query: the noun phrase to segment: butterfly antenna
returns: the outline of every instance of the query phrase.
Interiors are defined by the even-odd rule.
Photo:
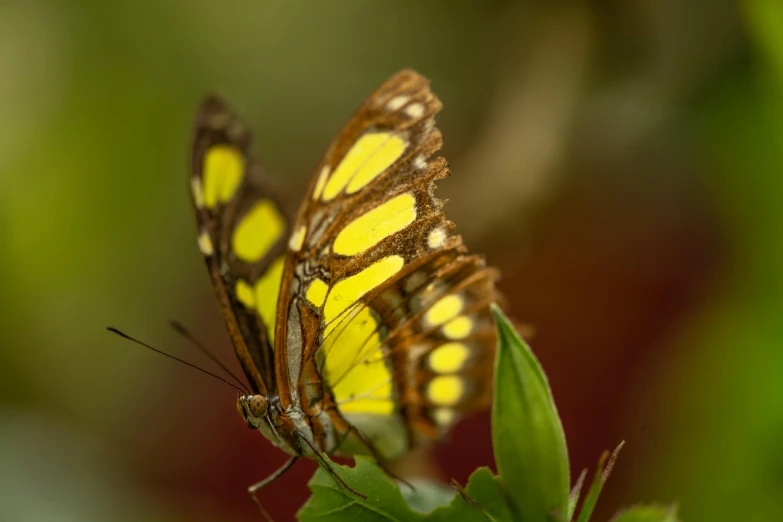
[[[107,327],[107,330],[117,335],[147,348],[159,354],[179,362],[223,382],[242,393],[247,394],[248,392],[239,387],[227,380],[217,375],[191,363],[155,348],[139,340],[132,337],[113,327]]]
[[[197,348],[232,378],[238,384],[247,390],[247,386],[232,372],[200,341],[188,330],[180,322],[173,320],[169,320],[170,325],[175,331],[181,335]]]

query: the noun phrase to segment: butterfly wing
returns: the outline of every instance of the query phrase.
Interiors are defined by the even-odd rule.
[[[252,135],[221,100],[209,95],[198,110],[194,127],[190,176],[191,194],[197,220],[199,248],[204,256],[218,300],[219,306],[241,365],[255,392],[267,394],[275,389],[272,351],[277,298],[284,262],[285,245],[290,221],[280,199],[272,188],[266,185],[251,150]]]
[[[450,175],[444,158],[429,159],[442,146],[442,137],[433,121],[442,104],[431,92],[427,81],[415,72],[405,69],[388,80],[361,106],[329,148],[299,210],[290,240],[279,302],[275,360],[281,403],[286,406],[330,408],[374,439],[386,457],[402,453],[410,443],[435,436],[462,412],[483,402],[488,398],[495,339],[488,305],[496,299],[494,284],[496,272],[486,268],[480,257],[468,256],[460,238],[442,212],[442,202],[433,196],[434,181]],[[320,379],[323,390],[314,385]]]

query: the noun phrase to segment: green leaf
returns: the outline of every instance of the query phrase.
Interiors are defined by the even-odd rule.
[[[371,458],[357,456],[355,468],[339,465],[327,460],[344,481],[354,489],[368,498],[364,499],[349,491],[341,484],[321,465],[308,484],[312,495],[299,512],[298,517],[300,521],[337,522],[348,520],[360,520],[364,522],[381,521],[417,521],[426,519],[423,514],[413,511],[404,500],[398,486],[377,466]]]
[[[518,520],[514,515],[507,501],[503,490],[498,480],[487,467],[483,467],[476,470],[470,477],[466,488],[457,495],[448,506],[434,510],[426,520],[430,522],[447,522],[455,520],[469,522],[510,522]]]
[[[650,505],[648,506],[635,506],[619,513],[613,517],[611,522],[679,522],[676,506],[660,506]]]
[[[397,483],[393,482],[371,458],[358,456],[354,468],[339,465],[327,459],[334,469],[347,484],[368,498],[364,499],[347,490],[322,464],[309,482],[312,495],[299,512],[297,517],[304,522],[327,522],[359,519],[364,522],[381,521],[422,521],[445,522],[449,521],[482,522],[511,522],[516,520],[505,498],[504,493],[498,481],[487,468],[480,468],[473,473],[463,493],[465,498],[450,491],[447,504],[436,508],[428,514],[415,511],[406,503]],[[441,503],[445,499],[441,491],[438,498]],[[426,488],[433,489],[431,482]]]
[[[526,521],[564,520],[568,512],[569,482],[569,471],[567,451],[563,429],[555,407],[547,380],[536,358],[499,309],[493,306],[498,330],[499,342],[495,373],[495,390],[492,415],[492,434],[495,457],[501,481],[516,510],[519,519]]]
[[[455,490],[447,485],[436,481],[425,479],[412,479],[407,481],[413,486],[413,490],[406,486],[400,486],[400,490],[407,504],[413,509],[422,513],[428,513],[437,507],[446,506],[450,504],[455,495]]]
[[[618,456],[619,452],[625,444],[623,440],[612,453],[610,457],[607,451],[600,457],[593,481],[582,506],[577,522],[588,522],[596,504],[602,489],[609,477]]]

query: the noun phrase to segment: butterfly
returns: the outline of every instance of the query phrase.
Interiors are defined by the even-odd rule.
[[[189,182],[197,223],[198,239],[234,349],[253,392],[238,396],[237,409],[246,423],[292,457],[269,478],[249,488],[252,499],[261,510],[255,492],[288,469],[298,457],[320,458],[324,454],[373,454],[380,462],[399,458],[411,448],[438,439],[464,413],[486,405],[490,397],[496,336],[489,305],[499,300],[495,285],[499,274],[476,255],[470,255],[442,211],[443,202],[434,196],[435,181],[451,175],[446,160],[435,155],[444,141],[434,119],[442,105],[422,76],[411,70],[402,70],[383,83],[357,110],[327,150],[294,215],[264,177],[254,154],[251,133],[219,97],[207,96],[198,110],[193,133]]]

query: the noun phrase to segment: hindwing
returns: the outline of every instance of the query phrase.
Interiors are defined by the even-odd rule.
[[[242,367],[256,393],[270,394],[275,388],[273,346],[277,299],[284,263],[285,245],[289,232],[290,215],[273,189],[266,184],[252,153],[252,135],[220,99],[209,95],[203,102],[198,112],[194,129],[189,183],[197,220],[199,247],[205,259],[223,316]]]

